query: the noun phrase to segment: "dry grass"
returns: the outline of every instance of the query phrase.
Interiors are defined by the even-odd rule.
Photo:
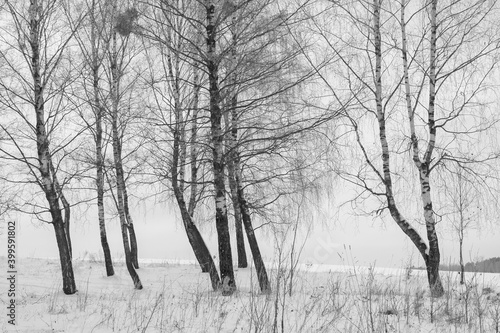
[[[499,275],[471,275],[466,285],[461,286],[456,275],[444,272],[443,277],[446,293],[441,299],[430,299],[426,286],[425,276],[420,272],[407,269],[400,274],[389,274],[375,267],[363,268],[354,266],[341,272],[324,273],[303,271],[294,272],[293,291],[290,295],[287,268],[270,271],[274,287],[273,293],[265,296],[259,293],[253,269],[241,269],[236,273],[239,291],[229,298],[211,290],[208,276],[192,265],[155,265],[143,264],[140,272],[145,288],[141,291],[135,291],[124,267],[117,264],[115,277],[104,277],[104,265],[97,260],[74,262],[79,290],[76,295],[66,296],[60,290],[59,274],[57,262],[34,260],[25,260],[19,285],[18,314],[19,332],[35,329],[39,331],[90,332],[323,332],[499,332],[500,320],[500,291],[498,287]]]

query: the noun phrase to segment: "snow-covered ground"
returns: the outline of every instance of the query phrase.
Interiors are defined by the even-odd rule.
[[[293,276],[291,295],[289,270],[272,269],[270,273],[274,289],[270,295],[260,295],[254,270],[250,268],[238,269],[236,273],[238,292],[228,298],[211,290],[208,275],[201,273],[198,267],[189,261],[165,261],[143,260],[138,271],[145,289],[138,291],[133,289],[132,282],[122,262],[115,261],[116,276],[106,278],[103,263],[93,258],[73,261],[79,292],[72,296],[63,295],[59,262],[52,259],[20,258],[18,264],[16,299],[17,304],[16,313],[17,326],[6,325],[6,309],[8,282],[5,277],[0,280],[2,310],[2,332],[217,332],[498,332],[500,324],[500,274],[468,274],[468,287],[458,285],[458,273],[441,272],[446,294],[441,299],[430,299],[427,290],[425,272],[408,269],[390,269],[348,266],[330,266],[300,265]]]

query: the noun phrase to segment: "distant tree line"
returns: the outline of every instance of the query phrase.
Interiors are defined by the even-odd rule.
[[[465,272],[480,273],[500,273],[500,257],[493,257],[487,259],[476,261],[469,262],[465,264]],[[460,264],[456,263],[451,264],[440,264],[440,270],[445,271],[460,271]],[[419,267],[415,269],[425,270],[425,267]]]

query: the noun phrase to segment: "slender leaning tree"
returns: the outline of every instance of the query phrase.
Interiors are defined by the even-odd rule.
[[[209,152],[204,147],[207,130],[206,126],[199,126],[203,106],[200,101],[202,81],[206,76],[202,72],[200,60],[196,48],[202,46],[201,35],[192,26],[188,16],[197,13],[187,0],[174,3],[151,3],[147,27],[142,30],[148,41],[146,49],[149,70],[144,82],[151,91],[152,101],[148,106],[153,129],[147,133],[149,143],[151,160],[150,166],[156,182],[159,181],[173,191],[189,243],[202,271],[209,273],[213,290],[220,288],[220,279],[213,259],[195,221],[196,208],[205,195],[209,184],[204,179],[210,165],[204,157]],[[185,38],[192,43],[184,43]],[[177,15],[182,12],[185,16]]]

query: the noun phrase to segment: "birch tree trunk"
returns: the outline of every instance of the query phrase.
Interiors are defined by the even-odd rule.
[[[180,124],[177,122],[174,132],[173,157],[171,170],[172,176],[172,185],[177,202],[180,209],[184,227],[190,244],[203,272],[208,272],[210,277],[213,290],[218,290],[220,286],[220,279],[215,264],[205,243],[198,229],[194,223],[191,215],[188,210],[184,199],[184,195],[179,185],[178,175],[179,175],[178,167],[179,161],[179,150],[180,134],[178,128]]]
[[[119,72],[116,48],[116,31],[114,31],[112,37],[111,64],[111,97],[112,101],[111,118],[114,163],[116,176],[117,192],[117,207],[120,220],[125,256],[126,266],[136,289],[143,289],[139,276],[135,270],[134,259],[134,254],[131,250],[130,231],[125,209],[125,185],[121,151],[121,145],[118,126],[119,92],[119,86],[121,73]]]
[[[424,214],[429,244],[429,250],[427,263],[427,268],[428,278],[432,294],[437,297],[444,295],[444,289],[439,275],[440,255],[438,238],[435,227],[436,223],[433,208],[433,204],[431,196],[430,177],[430,166],[433,156],[436,140],[435,111],[436,85],[436,42],[437,38],[436,34],[437,26],[436,18],[437,12],[437,0],[432,0],[431,5],[430,17],[431,23],[430,53],[429,84],[428,125],[428,129],[430,137],[424,157],[424,163],[421,163],[419,170],[420,174],[421,194],[424,210]]]
[[[162,70],[161,76],[167,79],[152,84],[158,112],[157,118],[165,128],[169,129],[173,137],[172,148],[169,147],[172,139],[168,139],[169,145],[168,152],[153,136],[152,141],[151,154],[157,157],[157,164],[168,164],[169,181],[181,214],[182,222],[190,245],[202,271],[209,274],[213,289],[217,290],[220,286],[220,279],[216,266],[208,248],[199,230],[194,221],[196,207],[203,193],[204,188],[199,189],[198,178],[199,157],[198,126],[199,102],[201,86],[201,59],[197,56],[187,59],[183,56],[185,52],[193,52],[185,40],[189,38],[195,45],[204,46],[203,35],[196,30],[186,18],[175,15],[183,4],[176,2],[168,3],[164,2],[153,24],[153,29],[161,41],[158,46],[158,54],[147,57],[152,64],[156,63],[160,57]],[[203,17],[204,11],[192,8],[193,12],[197,10],[197,16]],[[153,70],[151,75],[154,79],[157,73]],[[161,174],[162,179],[166,178]]]
[[[167,56],[167,66],[170,77],[173,78],[171,88],[174,101],[174,112],[175,122],[173,131],[174,141],[173,145],[171,173],[172,175],[172,185],[174,192],[181,214],[186,233],[190,244],[201,268],[202,272],[208,272],[210,277],[213,290],[218,290],[220,286],[220,279],[213,259],[197,227],[193,222],[193,218],[196,202],[197,163],[196,150],[197,124],[198,101],[200,92],[199,73],[198,65],[194,65],[193,70],[193,94],[191,140],[191,193],[189,207],[187,206],[184,198],[185,190],[185,169],[187,156],[186,125],[187,120],[183,114],[180,87],[180,59],[175,55],[173,60],[170,52]],[[180,49],[180,44],[176,46]]]
[[[96,151],[96,176],[97,198],[98,217],[101,246],[103,250],[105,263],[106,272],[107,276],[114,276],[114,270],[107,235],[105,221],[104,198],[104,159],[102,149],[102,141],[103,131],[102,127],[104,110],[99,97],[99,81],[97,59],[95,52],[95,48],[93,43],[93,55],[94,59],[93,70],[94,111],[96,120],[96,133],[95,137]]]
[[[50,151],[49,142],[46,130],[45,115],[44,86],[41,75],[41,70],[40,54],[41,50],[40,39],[45,34],[43,20],[48,19],[42,15],[49,15],[46,13],[42,13],[42,7],[37,0],[31,0],[29,10],[29,42],[31,50],[31,56],[30,63],[33,82],[34,104],[34,108],[36,119],[36,132],[38,161],[42,188],[48,203],[57,242],[62,273],[63,288],[63,292],[68,295],[73,294],[77,291],[73,271],[70,246],[68,243],[68,234],[66,230],[59,203],[58,190],[57,192],[52,165],[52,157]]]
[[[130,238],[131,254],[131,259],[134,266],[137,270],[139,268],[138,259],[138,249],[136,236],[133,221],[129,209],[129,205],[128,194],[126,186],[125,180],[122,169],[122,177],[123,189],[124,211],[127,223],[127,230]],[[120,156],[121,154],[121,148],[120,150]]]
[[[237,134],[237,121],[238,117],[237,108],[238,103],[237,80],[236,68],[237,64],[237,55],[236,20],[236,16],[233,16],[231,29],[232,39],[230,69],[232,73],[230,77],[231,81],[232,90],[230,94],[230,107],[228,111],[224,113],[226,126],[226,131],[228,135],[226,140],[228,148],[226,152],[227,157],[228,179],[233,207],[237,246],[238,264],[238,268],[246,268],[248,265],[245,247],[242,225],[242,219],[240,205],[238,198],[238,193],[235,176],[235,165],[240,157],[236,148]],[[229,120],[229,112],[231,115],[231,120]]]
[[[492,123],[471,125],[476,101],[487,98],[489,94],[481,95],[498,60],[492,55],[498,52],[498,39],[496,35],[489,36],[490,26],[489,16],[495,14],[493,4],[488,2],[450,2],[438,8],[438,0],[429,0],[421,7],[416,7],[407,0],[400,2],[401,45],[394,40],[392,27],[387,28],[388,37],[384,44],[390,46],[382,51],[381,22],[390,27],[394,16],[389,4],[387,8],[381,10],[382,0],[372,0],[370,6],[363,0],[345,7],[339,4],[359,31],[368,30],[366,34],[362,33],[365,45],[373,45],[373,54],[367,49],[369,65],[358,70],[352,59],[337,51],[342,49],[330,41],[331,47],[347,69],[363,86],[362,90],[373,93],[375,97],[382,165],[381,171],[372,158],[368,146],[364,144],[356,116],[348,116],[353,125],[357,141],[368,167],[380,181],[375,187],[370,184],[372,180],[361,174],[350,174],[365,193],[380,198],[385,205],[378,212],[388,209],[393,219],[415,245],[425,262],[431,295],[435,297],[443,296],[444,291],[439,272],[440,256],[439,242],[436,227],[437,222],[431,185],[433,170],[449,161],[458,164],[467,163],[467,170],[474,163],[484,163],[497,156],[491,153],[479,154],[485,158],[468,157],[474,155],[468,151],[464,159],[459,147],[462,137],[487,131]],[[421,237],[404,216],[396,203],[392,179],[401,180],[399,170],[391,168],[391,158],[401,158],[398,143],[390,145],[386,127],[388,119],[399,119],[399,91],[403,88],[410,133],[409,149],[415,169],[418,173],[420,215],[425,223],[426,237]],[[395,52],[402,53],[402,77],[393,65]],[[391,127],[396,135],[390,139],[404,142],[397,127]],[[361,97],[359,105],[368,114],[373,112]],[[370,21],[363,15],[357,15],[356,8],[369,11]],[[365,78],[366,68],[374,70],[370,80]],[[442,142],[436,140],[438,127],[442,129]],[[382,86],[382,72],[390,78]],[[439,91],[444,95],[438,105],[436,96]],[[410,11],[409,20],[405,20],[405,10]],[[413,30],[407,35],[406,30],[407,24]],[[384,86],[389,87],[386,93],[381,92]],[[352,89],[354,99],[359,91]],[[380,183],[384,186],[382,191],[377,187]],[[353,84],[352,79],[348,78],[346,83]],[[352,46],[350,41],[343,45]],[[395,41],[392,46],[390,40]]]
[[[104,196],[105,191],[104,184],[104,180],[105,176],[104,171],[103,140],[103,124],[105,113],[105,106],[101,98],[103,90],[100,84],[100,72],[103,61],[109,42],[105,35],[105,28],[99,24],[104,20],[109,7],[103,6],[102,2],[98,0],[93,0],[88,4],[87,13],[89,22],[88,25],[89,32],[84,27],[83,34],[76,34],[77,38],[84,61],[84,65],[90,70],[91,75],[89,84],[85,79],[84,86],[90,85],[84,90],[88,91],[86,101],[91,108],[94,118],[93,135],[95,146],[95,159],[92,163],[96,170],[96,177],[95,181],[97,198],[96,197],[97,209],[97,214],[101,244],[103,252],[106,272],[107,276],[115,275],[107,236],[105,219]]]
[[[50,162],[50,168],[53,179],[55,189],[56,189],[58,197],[61,201],[64,211],[64,217],[63,221],[65,233],[67,241],[69,253],[70,258],[72,258],[72,247],[70,231],[70,227],[71,209],[69,204],[64,194],[61,186],[58,180],[56,170],[53,165],[52,160]]]
[[[242,178],[239,154],[237,145],[238,131],[238,117],[237,68],[236,49],[237,45],[236,32],[236,17],[233,15],[231,31],[232,35],[231,56],[231,69],[232,73],[230,77],[231,82],[230,105],[229,110],[224,113],[226,126],[228,149],[226,153],[229,183],[234,211],[237,242],[238,258],[238,267],[247,267],[247,263],[242,228],[242,221],[244,226],[256,269],[260,288],[262,293],[269,293],[271,289],[267,273],[253,228],[250,214],[247,202],[244,196],[244,192],[242,184]],[[231,116],[229,120],[229,112]]]
[[[251,218],[247,202],[244,196],[244,191],[241,185],[241,172],[238,165],[235,169],[237,190],[239,205],[240,205],[243,223],[247,235],[247,239],[249,244],[257,273],[260,288],[262,293],[271,293],[271,288],[265,265],[262,258],[256,237],[254,231],[251,220]]]
[[[235,125],[230,125],[226,131],[230,133],[227,141],[226,139],[228,148],[226,152],[227,159],[228,179],[229,186],[231,193],[231,198],[233,206],[234,219],[237,245],[238,267],[241,268],[246,268],[248,265],[243,234],[242,221],[242,215],[238,198],[238,192],[235,173],[235,166],[238,153],[235,150],[234,137],[237,133],[237,128],[233,127]],[[229,124],[229,118],[227,113],[225,113],[226,124]],[[231,110],[232,115],[237,111]],[[235,115],[231,116],[234,120]],[[231,107],[234,108],[235,104]]]
[[[437,0],[432,0],[430,12],[431,28],[430,49],[429,82],[428,128],[429,134],[429,140],[425,154],[422,161],[419,155],[419,145],[416,133],[415,122],[414,118],[415,114],[412,104],[408,69],[406,27],[405,12],[405,3],[402,1],[401,14],[402,50],[405,90],[407,107],[410,127],[411,143],[413,154],[413,161],[419,173],[419,179],[421,190],[421,198],[429,245],[429,249],[419,249],[426,265],[429,285],[433,296],[439,297],[443,295],[444,291],[439,273],[440,255],[438,239],[435,227],[436,222],[435,220],[431,195],[430,178],[430,166],[435,145],[436,139],[436,130],[434,116],[436,69],[435,61],[436,57],[436,12]],[[424,240],[416,240],[420,245]]]
[[[190,146],[190,158],[191,162],[190,166],[191,172],[191,183],[188,210],[189,215],[193,217],[197,203],[198,189],[197,183],[198,181],[198,147],[197,149],[198,127],[199,97],[201,88],[200,77],[200,64],[197,62],[193,62],[193,103],[192,108]]]
[[[225,131],[229,132],[227,159],[229,181],[235,216],[237,242],[238,250],[238,267],[246,267],[247,263],[241,223],[243,223],[254,262],[261,292],[266,293],[271,293],[271,288],[266,270],[255,235],[247,202],[245,198],[242,183],[242,178],[239,154],[236,143],[238,133],[237,94],[235,91],[231,97],[231,121],[227,111],[225,114],[225,121],[229,128]],[[237,83],[233,77],[233,85]]]
[[[216,54],[216,36],[217,32],[215,16],[215,6],[213,1],[207,1],[206,7],[207,21],[206,31],[207,33],[207,58],[206,62],[209,81],[209,87],[210,103],[209,101],[211,132],[211,138],[213,161],[213,168],[215,195],[216,219],[216,226],[218,237],[219,259],[220,272],[222,284],[222,295],[231,295],[236,289],[236,285],[234,275],[227,212],[227,205],[225,193],[224,156],[223,147],[224,133],[222,129],[222,111],[220,107],[220,95],[218,78],[219,64],[219,60]]]

